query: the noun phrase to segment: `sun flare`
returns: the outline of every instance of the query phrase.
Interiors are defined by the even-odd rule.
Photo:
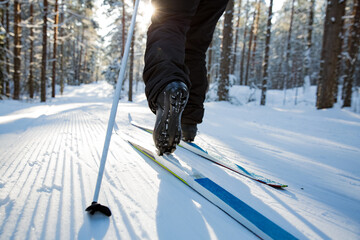
[[[138,21],[142,28],[145,29],[150,25],[151,21],[151,16],[155,13],[155,9],[151,3],[149,2],[147,3],[143,3],[145,4],[140,5],[139,10],[139,16]]]

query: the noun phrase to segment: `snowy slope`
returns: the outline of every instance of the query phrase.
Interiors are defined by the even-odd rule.
[[[152,136],[129,125],[128,112],[138,123],[152,127],[155,117],[148,109],[144,94],[138,95],[133,103],[121,100],[116,120],[119,130],[113,134],[100,195],[99,202],[110,207],[113,215],[109,218],[98,215],[91,217],[83,211],[91,203],[111,105],[112,87],[103,82],[73,88],[68,86],[64,95],[51,100],[47,104],[9,101],[0,101],[0,239],[257,239],[254,235],[212,204],[150,160],[136,152],[125,140],[130,138],[152,148]],[[239,106],[216,102],[207,103],[204,123],[199,126],[200,135],[196,138],[197,143],[215,155],[225,155],[251,171],[289,185],[287,190],[277,190],[236,175],[182,149],[176,150],[176,156],[203,172],[236,196],[296,236],[301,239],[360,239],[360,116],[347,110],[335,109],[319,111],[310,106],[283,107],[275,102],[264,108],[250,104]]]

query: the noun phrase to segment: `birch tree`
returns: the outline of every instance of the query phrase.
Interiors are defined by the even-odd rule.
[[[264,56],[263,71],[262,88],[260,104],[263,105],[267,104],[266,103],[266,95],[268,80],[269,57],[270,46],[271,36],[271,31],[272,19],[273,13],[272,15],[273,0],[270,0],[270,3],[268,13],[267,25],[266,34],[265,51]]]

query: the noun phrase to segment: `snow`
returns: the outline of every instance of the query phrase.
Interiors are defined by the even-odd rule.
[[[118,130],[113,133],[99,199],[100,203],[110,207],[113,214],[110,218],[97,214],[91,217],[84,210],[92,201],[112,98],[113,88],[104,82],[79,86],[67,86],[64,95],[51,99],[46,103],[35,103],[8,100],[0,101],[0,239],[235,239],[257,239],[252,233],[159,166],[133,149],[125,140],[129,139],[153,148],[151,135],[128,125],[128,112],[140,124],[151,127],[156,119],[148,108],[144,94],[137,94],[133,104],[124,99],[120,101],[116,122]],[[299,91],[299,104],[294,106],[291,89],[288,94],[286,105],[282,105],[283,91],[268,90],[267,106],[259,106],[258,101],[248,103],[249,89],[242,87],[232,87],[230,91],[234,104],[223,102],[207,102],[204,121],[200,126],[196,142],[215,156],[225,156],[250,171],[290,186],[284,190],[274,189],[223,169],[183,149],[176,150],[175,154],[191,166],[201,171],[227,190],[300,239],[360,239],[360,115],[347,109],[335,108],[321,111],[314,109],[315,88],[308,89],[305,96]],[[255,99],[259,99],[260,91],[255,91]]]

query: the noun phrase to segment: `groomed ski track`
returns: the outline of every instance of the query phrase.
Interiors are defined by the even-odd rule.
[[[138,95],[133,104],[121,99],[116,121],[119,130],[113,133],[100,195],[99,202],[109,207],[113,214],[109,219],[101,215],[89,216],[84,210],[92,201],[112,98],[112,87],[103,82],[95,84],[72,87],[68,86],[65,95],[50,100],[45,104],[8,101],[0,102],[0,239],[244,239],[259,239],[240,224],[149,159],[138,154],[124,139],[130,139],[143,142],[147,147],[152,148],[152,136],[133,127],[128,122],[129,111],[138,120],[151,127],[155,117],[148,109],[143,95]],[[226,103],[209,103],[206,107],[206,121],[200,128],[199,143],[215,154],[224,154],[237,160],[250,169],[290,185],[287,190],[277,190],[237,175],[213,164],[185,150],[179,151],[184,161],[203,172],[234,195],[300,239],[360,239],[360,178],[355,169],[359,169],[360,150],[359,141],[352,143],[347,139],[351,134],[360,132],[360,116],[344,112],[342,118],[326,113],[311,112],[316,117],[308,118],[309,113],[300,116],[305,123],[314,123],[321,128],[321,122],[327,119],[330,123],[315,133],[294,130],[257,119],[250,120],[250,116],[241,117],[248,109],[230,105]],[[326,132],[331,124],[342,127],[344,139],[327,137]],[[296,112],[277,111],[285,121],[296,116]],[[242,120],[244,127],[231,131],[228,125],[238,126]],[[217,120],[217,115],[230,116],[228,120]],[[232,117],[228,110],[244,111]],[[264,114],[271,114],[274,109],[265,107]],[[337,163],[334,155],[341,160]],[[342,160],[347,166],[340,165]],[[245,127],[252,128],[244,132]]]

